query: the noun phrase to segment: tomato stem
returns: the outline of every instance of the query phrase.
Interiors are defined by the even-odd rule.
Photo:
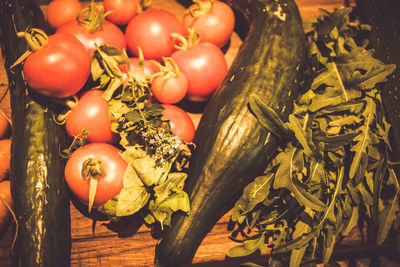
[[[94,32],[99,30],[103,28],[104,18],[112,12],[112,11],[107,12],[103,14],[103,8],[99,6],[96,6],[95,2],[96,1],[92,0],[91,1],[87,8],[82,9],[79,13],[78,12],[77,19],[78,23],[82,25],[90,32]]]
[[[138,14],[146,10],[151,7],[152,1],[150,0],[138,0],[138,5],[137,14]]]
[[[173,39],[173,43],[175,48],[179,50],[186,50],[191,48],[197,45],[200,41],[200,36],[198,32],[193,29],[195,28],[188,28],[189,35],[188,33],[187,37],[177,33],[171,33],[170,35]]]
[[[41,29],[28,27],[24,32],[18,32],[16,36],[25,38],[25,39],[28,44],[30,50],[27,51],[14,62],[10,68],[11,69],[18,65],[24,61],[25,61],[28,56],[34,52],[39,50],[48,45],[48,37],[46,33],[42,30]]]
[[[93,205],[95,197],[98,181],[99,178],[105,175],[106,172],[104,168],[100,159],[96,158],[89,158],[83,162],[81,173],[81,175],[85,180],[89,180],[90,185],[89,190],[89,197],[88,210],[90,213],[93,206]]]
[[[191,7],[187,9],[187,11],[191,16],[195,18],[200,16],[205,13],[209,13],[213,10],[214,0],[203,1],[201,0],[193,0],[194,5]]]

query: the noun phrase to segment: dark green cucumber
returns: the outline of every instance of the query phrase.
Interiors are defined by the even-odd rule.
[[[273,135],[261,126],[248,108],[249,95],[256,94],[269,100],[269,104],[283,120],[287,119],[295,98],[299,92],[302,69],[305,62],[305,38],[300,15],[294,0],[234,0],[232,5],[247,18],[249,25],[247,35],[226,77],[206,107],[195,135],[194,141],[196,148],[190,163],[188,176],[184,190],[190,195],[191,209],[189,216],[180,215],[173,218],[171,228],[167,229],[156,249],[156,264],[160,266],[180,266],[191,262],[199,245],[205,236],[222,215],[232,208],[234,203],[240,195],[244,187],[263,171],[275,153],[280,141],[279,137]]]
[[[12,266],[70,266],[71,237],[70,236],[70,213],[68,191],[64,178],[64,161],[60,157],[60,150],[65,146],[67,141],[65,131],[53,121],[53,107],[47,98],[35,94],[27,87],[21,72],[23,66],[19,65],[10,71],[10,67],[28,48],[24,39],[17,37],[16,31],[24,31],[28,26],[45,29],[45,23],[42,11],[32,0],[2,0],[0,4],[0,14],[1,46],[8,77],[12,112],[12,146],[11,175],[11,188],[13,203],[13,208],[17,218],[18,227],[16,243],[12,251]]]
[[[400,39],[400,5],[398,0],[356,0],[356,13],[360,18],[361,22],[368,24],[372,26],[372,30],[369,36],[370,45],[375,51],[374,57],[382,61],[386,64],[396,64],[396,70],[388,77],[388,81],[380,85],[383,106],[385,110],[385,114],[391,126],[390,135],[392,150],[391,156],[393,161],[400,161],[400,107],[399,103],[400,97],[400,51],[398,43]],[[400,166],[395,166],[399,174],[400,172]]]

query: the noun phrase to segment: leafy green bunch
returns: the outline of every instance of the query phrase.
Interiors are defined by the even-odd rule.
[[[395,65],[386,65],[373,57],[372,51],[367,50],[365,44],[357,41],[360,34],[369,30],[369,26],[350,19],[351,8],[336,9],[333,13],[322,10],[322,16],[313,24],[314,28],[308,35],[308,52],[309,78],[305,83],[306,89],[296,101],[287,123],[282,122],[274,111],[266,105],[267,101],[258,96],[251,96],[249,105],[251,110],[261,124],[271,132],[282,138],[282,147],[262,175],[258,177],[244,189],[243,194],[236,203],[231,218],[237,224],[237,228],[232,234],[232,238],[242,243],[230,249],[228,253],[230,257],[245,256],[257,251],[267,253],[267,244],[270,249],[269,266],[277,266],[286,265],[295,266],[316,260],[328,263],[335,245],[348,235],[361,219],[367,218],[377,228],[376,243],[382,244],[395,221],[399,218],[399,206],[400,186],[389,157],[390,143],[388,136],[390,127],[386,120],[378,87],[395,69]],[[244,237],[240,241],[237,237],[240,232]]]
[[[98,85],[92,88],[104,90],[103,97],[108,101],[111,124],[111,129],[120,135],[120,148],[122,157],[127,161],[128,166],[123,178],[123,188],[119,194],[101,206],[99,210],[114,219],[140,212],[148,224],[152,224],[158,221],[162,225],[169,225],[172,213],[178,211],[189,212],[190,208],[188,196],[182,189],[187,175],[183,171],[183,167],[190,156],[190,149],[188,144],[172,133],[168,120],[161,115],[164,109],[160,104],[149,101],[152,96],[150,89],[150,77],[143,75],[143,66],[139,65],[138,69],[135,73],[130,68],[127,54],[114,47],[108,45],[104,45],[97,48],[92,54],[92,76],[94,83]],[[121,66],[125,66],[127,70],[127,79],[123,78]]]

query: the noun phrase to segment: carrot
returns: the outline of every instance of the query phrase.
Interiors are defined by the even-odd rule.
[[[7,230],[6,227],[8,224],[11,213],[11,196],[10,183],[9,179],[4,181],[0,182],[0,232],[3,232]]]
[[[10,173],[10,169],[11,149],[11,139],[4,139],[0,140],[0,182],[8,178]]]
[[[9,137],[11,128],[11,124],[10,121],[4,112],[0,109],[0,139],[4,139]]]

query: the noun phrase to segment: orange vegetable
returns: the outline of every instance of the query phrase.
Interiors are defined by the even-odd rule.
[[[0,182],[0,232],[2,232],[6,231],[6,226],[8,226],[9,219],[11,214],[10,207],[11,209],[11,196],[10,183],[9,179],[4,181]]]
[[[5,113],[1,110],[0,111],[0,139],[3,139],[8,137],[10,133],[11,126],[10,122]]]
[[[0,182],[8,178],[9,177],[10,169],[11,149],[11,139],[2,139],[4,140],[0,140]]]

